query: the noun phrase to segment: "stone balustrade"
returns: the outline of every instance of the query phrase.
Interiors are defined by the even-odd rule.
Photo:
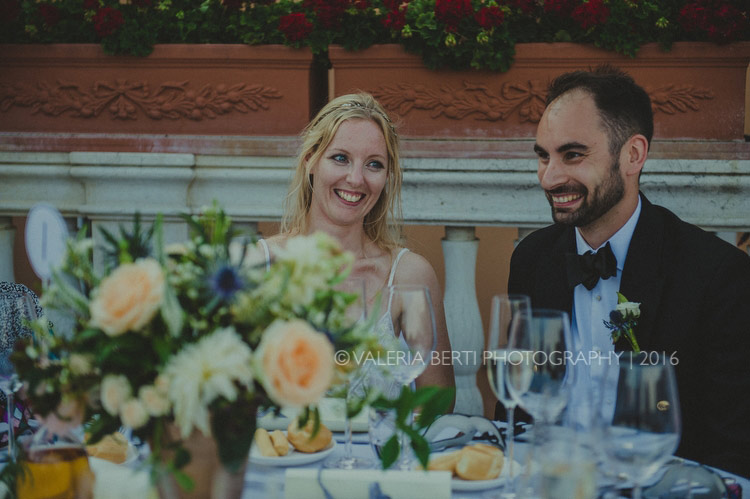
[[[294,162],[292,142],[281,149],[286,153],[235,155],[222,154],[104,152],[32,152],[0,150],[0,279],[13,280],[12,266],[13,236],[9,217],[24,214],[37,202],[53,203],[70,221],[85,219],[93,225],[95,239],[100,226],[111,230],[130,220],[137,210],[147,221],[159,213],[164,214],[167,242],[183,240],[187,230],[179,214],[196,211],[217,198],[238,223],[279,220],[282,214],[282,205]],[[521,234],[550,223],[549,208],[536,179],[536,164],[529,140],[505,141],[456,141],[451,145],[443,141],[437,146],[426,141],[406,141],[404,145],[404,167],[403,208],[406,224],[445,225],[443,248],[445,264],[445,306],[448,328],[454,350],[477,352],[479,361],[485,340],[476,297],[474,271],[479,241],[474,236],[475,226],[518,226]],[[750,230],[750,145],[738,142],[711,144],[675,141],[655,143],[641,180],[642,189],[652,202],[666,206],[688,221],[731,239],[736,232]],[[480,364],[456,367],[456,378],[459,389],[456,411],[482,414],[482,401],[474,379]],[[263,149],[255,146],[245,148],[256,153]]]

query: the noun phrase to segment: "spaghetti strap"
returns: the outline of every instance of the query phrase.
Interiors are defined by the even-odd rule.
[[[262,238],[258,240],[264,251],[266,267],[266,271],[269,271],[271,267],[271,260],[270,251],[267,242],[263,239]]]
[[[405,253],[409,251],[408,248],[402,248],[397,255],[396,259],[395,259],[391,269],[387,285],[390,286],[393,284],[396,269],[401,258]]]

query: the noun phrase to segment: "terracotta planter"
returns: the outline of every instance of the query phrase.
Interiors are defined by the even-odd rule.
[[[534,136],[537,123],[543,111],[546,86],[550,79],[566,71],[582,69],[609,62],[627,71],[650,93],[655,113],[655,136],[660,139],[694,139],[731,141],[743,139],[746,101],[746,73],[750,59],[750,41],[722,46],[711,43],[677,43],[667,53],[654,44],[643,46],[635,59],[585,45],[566,43],[547,44],[539,43],[517,45],[515,61],[509,72],[427,70],[419,57],[406,53],[397,45],[374,46],[362,52],[349,52],[339,47],[329,49],[333,68],[329,76],[329,94],[336,96],[359,89],[371,92],[402,122],[402,135],[414,137],[451,138],[521,138]]]
[[[195,431],[183,441],[183,445],[190,454],[191,460],[182,470],[193,480],[195,487],[191,492],[187,492],[180,487],[171,475],[165,475],[158,481],[157,486],[160,498],[165,499],[240,499],[243,490],[245,470],[247,463],[236,472],[231,472],[222,465],[219,459],[215,439],[204,436],[200,431]],[[170,424],[167,429],[173,439],[178,438],[178,431],[176,426]],[[171,459],[171,455],[165,452],[164,459]]]
[[[0,132],[45,132],[73,134],[133,134],[250,135],[273,136],[296,135],[308,121],[310,112],[310,68],[312,57],[308,50],[296,50],[282,46],[211,45],[157,45],[149,57],[115,56],[105,55],[99,45],[76,44],[60,45],[0,45]]]

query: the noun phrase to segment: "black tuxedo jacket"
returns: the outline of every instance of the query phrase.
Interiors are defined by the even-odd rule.
[[[665,208],[653,205],[641,194],[642,210],[629,247],[622,275],[620,291],[629,301],[640,302],[641,315],[635,334],[642,350],[675,353],[677,377],[683,424],[682,435],[678,455],[727,470],[743,476],[750,476],[750,256],[713,235],[683,221]],[[573,290],[567,285],[564,254],[576,251],[574,228],[557,224],[534,232],[520,242],[511,259],[508,292],[530,295],[533,307],[558,309],[573,313]],[[630,349],[625,340],[619,340],[616,350]]]

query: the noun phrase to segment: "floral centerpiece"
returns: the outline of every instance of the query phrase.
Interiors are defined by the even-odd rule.
[[[188,491],[198,484],[180,469],[189,461],[187,445],[196,434],[213,439],[222,465],[231,472],[243,471],[252,441],[258,408],[307,407],[301,417],[318,419],[314,404],[352,368],[335,364],[334,351],[344,350],[352,354],[379,348],[368,324],[347,318],[347,308],[357,296],[334,289],[346,277],[353,257],[340,249],[336,241],[322,233],[291,238],[267,270],[264,254],[245,241],[232,243],[234,235],[229,217],[214,204],[197,217],[186,217],[193,235],[186,244],[164,246],[159,220],[146,232],[137,220],[131,233],[122,229],[119,237],[104,231],[108,245],[102,273],[92,263],[93,241],[82,234],[68,242],[66,258],[42,296],[43,307],[72,314],[76,324],[70,337],[49,331],[45,318],[34,323],[37,340],[18,345],[13,358],[35,413],[58,423],[79,424],[86,420],[91,443],[124,426],[150,445],[153,468],[169,471]],[[448,405],[433,401],[423,424],[428,424]],[[407,410],[414,407],[412,394],[405,397]]]
[[[750,8],[745,0],[304,0],[206,0],[198,4],[188,0],[0,0],[0,43],[101,43],[107,52],[146,55],[155,43],[211,43],[284,44],[295,47],[307,46],[324,61],[328,45],[336,44],[355,50],[382,43],[398,43],[422,57],[428,67],[481,68],[505,71],[512,65],[515,43],[568,41],[586,43],[633,56],[643,43],[658,42],[668,48],[674,41],[710,41],[720,43],[750,39]]]

